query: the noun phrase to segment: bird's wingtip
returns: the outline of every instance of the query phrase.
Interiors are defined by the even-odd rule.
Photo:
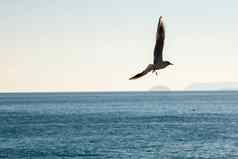
[[[129,78],[129,80],[135,80],[139,78],[136,76],[132,76],[134,77]]]

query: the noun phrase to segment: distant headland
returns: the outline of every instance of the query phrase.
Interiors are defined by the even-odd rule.
[[[153,86],[153,87],[148,90],[150,91],[170,91],[170,89],[166,86]]]

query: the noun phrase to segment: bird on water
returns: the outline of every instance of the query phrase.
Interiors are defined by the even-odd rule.
[[[154,50],[154,59],[153,64],[149,64],[146,68],[145,70],[130,78],[129,80],[134,80],[139,78],[143,76],[152,71],[152,73],[156,73],[157,76],[157,74],[156,70],[164,69],[166,67],[173,64],[168,61],[163,61],[163,56],[162,56],[164,44],[165,34],[165,30],[162,18],[164,17],[160,16],[158,25],[157,30],[156,38],[156,42]]]

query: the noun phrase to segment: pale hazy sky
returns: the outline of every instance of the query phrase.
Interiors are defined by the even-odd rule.
[[[238,82],[238,1],[234,0],[193,0],[176,1],[172,0],[153,0],[149,1],[127,0],[66,0],[8,0],[0,2],[0,91],[100,91],[129,90],[145,90],[158,85],[167,86],[174,90],[181,90],[193,82]],[[176,64],[160,71],[158,77],[150,74],[136,81],[128,81],[129,77],[143,70],[148,63],[152,63],[155,34],[159,15],[164,15],[166,30],[166,40],[164,54],[164,59]]]

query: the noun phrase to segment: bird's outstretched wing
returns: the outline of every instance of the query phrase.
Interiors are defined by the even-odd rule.
[[[164,25],[162,19],[162,15],[159,19],[158,28],[157,26],[156,42],[154,50],[154,63],[155,65],[161,63],[163,61],[163,57],[162,55],[164,44],[165,34],[165,30]]]
[[[130,78],[129,80],[134,80],[139,78],[145,75],[151,71],[153,70],[153,65],[151,64],[149,64],[145,70],[140,73],[139,73],[136,75]]]

